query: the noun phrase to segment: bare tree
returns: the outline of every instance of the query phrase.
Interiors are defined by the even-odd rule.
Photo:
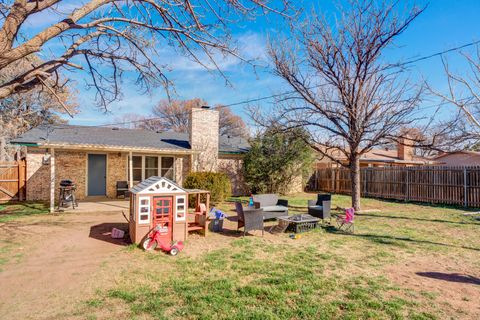
[[[205,106],[209,104],[207,102],[199,98],[187,100],[161,100],[157,105],[152,108],[152,117],[158,117],[159,119],[155,121],[157,131],[158,130],[167,130],[177,132],[189,132],[189,115],[191,108]]]
[[[401,138],[408,138],[401,131],[409,127],[414,119],[413,112],[419,102],[421,89],[410,82],[401,69],[387,64],[383,58],[383,53],[393,42],[425,9],[414,7],[401,13],[398,0],[392,4],[364,0],[350,1],[348,6],[340,9],[341,17],[330,19],[313,14],[312,18],[294,27],[292,36],[293,42],[290,46],[285,42],[271,44],[269,51],[274,67],[275,73],[286,81],[295,94],[290,95],[279,101],[277,110],[270,116],[257,111],[253,115],[258,124],[268,125],[274,122],[278,124],[285,130],[298,127],[302,127],[309,132],[308,144],[322,155],[339,163],[336,157],[332,156],[332,151],[338,152],[347,158],[351,175],[352,189],[352,205],[355,209],[360,210],[360,156],[374,147],[390,143]]]
[[[161,130],[179,132],[188,132],[189,128],[189,116],[191,108],[209,105],[205,100],[198,98],[187,100],[161,100],[157,105],[153,107],[151,116],[146,117],[134,114],[127,114],[123,119],[128,127],[138,128],[157,131]],[[241,117],[235,114],[227,107],[219,105],[213,107],[219,111],[219,134],[224,135],[238,137],[248,137],[248,131],[246,126]]]
[[[0,84],[0,99],[31,90],[38,85],[54,88],[62,85],[59,74],[61,70],[81,70],[88,75],[87,85],[96,89],[98,104],[104,107],[119,97],[120,92],[119,88],[124,74],[133,70],[137,75],[136,84],[146,91],[154,85],[163,85],[167,88],[171,85],[166,75],[167,68],[161,58],[161,51],[170,48],[209,69],[221,71],[216,63],[215,54],[233,55],[238,56],[228,41],[227,25],[242,16],[253,17],[257,14],[269,11],[284,14],[290,9],[285,0],[278,9],[269,6],[268,1],[260,0],[213,1],[201,0],[170,1],[156,0],[95,0],[77,1],[74,7],[65,5],[66,1],[56,0],[3,0],[0,7],[0,49],[0,69],[14,64],[32,54],[41,52],[43,56],[50,56],[39,62],[33,63],[28,70],[5,81]],[[32,16],[44,11],[56,12],[59,16],[59,21],[35,34],[20,34]]]
[[[430,91],[442,99],[445,104],[449,107],[453,106],[463,115],[462,122],[457,121],[457,134],[477,144],[480,137],[480,47],[477,47],[474,56],[464,52],[460,54],[465,58],[467,66],[467,72],[463,74],[456,73],[452,71],[446,59],[442,57],[442,61],[448,85],[448,93],[443,93],[429,86]]]
[[[240,137],[249,138],[249,132],[245,123],[241,117],[233,113],[230,108],[220,105],[215,107],[219,112],[219,124],[220,134],[225,136]]]
[[[40,85],[25,93],[11,95],[8,97],[0,100],[0,160],[11,160],[13,156],[19,147],[7,144],[9,140],[26,131],[41,124],[65,122],[66,121],[61,119],[61,115],[67,112],[75,113],[77,108],[76,97],[76,92],[70,88],[69,84],[64,82],[62,86],[55,87],[54,91],[49,91]],[[7,78],[10,78],[22,73],[30,68],[32,61],[41,61],[38,57],[31,55],[21,60],[14,65],[7,66],[0,71],[0,82]]]

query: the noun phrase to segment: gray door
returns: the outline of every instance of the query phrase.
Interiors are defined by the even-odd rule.
[[[102,196],[106,195],[106,155],[98,154],[88,154],[88,196]]]

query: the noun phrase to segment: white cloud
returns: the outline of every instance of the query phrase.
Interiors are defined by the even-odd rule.
[[[203,52],[197,50],[195,52],[205,66],[202,65],[190,58],[168,49],[160,51],[160,53],[165,55],[159,58],[165,62],[172,71],[205,71],[205,69],[215,71],[217,68],[223,72],[231,71],[245,63],[241,60],[244,59],[258,65],[266,65],[267,58],[266,47],[266,39],[262,36],[256,33],[248,33],[237,36],[234,40],[234,44],[236,44],[238,54],[240,58],[234,56],[230,54],[224,54],[218,51],[214,52],[212,55],[214,62],[210,61],[207,55]]]
[[[84,1],[86,0],[78,1],[68,0],[70,1],[63,1],[58,4],[54,8],[48,9],[32,15],[27,19],[25,23],[25,27],[30,28],[40,28],[48,26],[60,21],[65,18],[69,15],[76,9],[80,7],[88,1]]]

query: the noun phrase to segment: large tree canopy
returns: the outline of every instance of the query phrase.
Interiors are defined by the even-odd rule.
[[[76,92],[69,87],[69,83],[63,83],[63,86],[56,86],[53,91],[46,90],[43,86],[38,86],[27,92],[11,95],[6,98],[0,100],[0,161],[5,160],[11,160],[18,147],[14,146],[8,144],[8,140],[42,123],[53,123],[64,122],[60,116],[67,111],[75,113],[77,109],[76,99]],[[34,55],[30,55],[16,63],[15,65],[10,65],[0,70],[0,84],[4,79],[11,78],[28,70],[32,63],[37,63],[41,60]]]
[[[292,131],[286,132],[278,131],[273,127],[259,134],[254,138],[250,140],[251,147],[244,159],[245,179],[250,189],[254,193],[289,193],[294,183],[303,183],[300,179],[306,178],[311,171],[314,158],[312,150],[304,141],[307,135],[305,131],[299,128]]]
[[[418,8],[401,11],[399,1],[381,2],[362,0],[350,0],[345,7],[339,9],[339,16],[327,17],[311,14],[306,21],[295,26],[290,42],[275,42],[271,45],[270,54],[276,74],[286,82],[293,90],[296,97],[288,96],[273,113],[269,112],[265,117],[256,117],[259,123],[267,126],[274,122],[278,123],[284,130],[299,127],[305,128],[309,134],[308,144],[321,154],[336,161],[332,154],[332,150],[339,152],[348,159],[352,182],[352,204],[356,209],[360,209],[360,175],[359,160],[362,155],[373,147],[388,143],[402,134],[402,129],[411,125],[414,119],[412,115],[419,102],[420,90],[403,75],[400,68],[392,67],[384,58],[384,53],[423,10]]]
[[[19,93],[31,90],[38,85],[54,87],[60,85],[59,79],[61,70],[81,70],[87,74],[87,85],[96,89],[98,105],[106,107],[109,103],[119,97],[121,81],[125,73],[133,72],[137,75],[136,84],[146,90],[155,85],[163,85],[168,88],[170,83],[166,75],[168,68],[162,60],[162,52],[168,48],[201,64],[208,68],[219,70],[214,54],[217,53],[238,55],[229,42],[228,25],[243,16],[251,17],[267,11],[285,13],[288,9],[287,0],[281,3],[279,8],[269,7],[269,1],[259,0],[214,1],[200,0],[165,1],[161,0],[88,0],[83,1],[39,0],[7,0],[0,3],[0,70],[34,53],[42,53],[42,61],[31,65],[25,72],[5,80],[0,85],[0,99]],[[25,30],[30,18],[44,11],[56,12],[59,18],[57,22],[40,30]]]

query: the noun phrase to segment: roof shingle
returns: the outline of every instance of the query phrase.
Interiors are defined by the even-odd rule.
[[[36,144],[40,145],[57,144],[62,144],[74,147],[76,145],[90,145],[108,147],[128,147],[137,148],[183,150],[191,150],[188,133],[179,133],[166,131],[158,132],[146,130],[88,126],[64,125],[56,125],[52,126],[40,126],[30,130],[10,142],[14,144]],[[246,152],[249,148],[248,142],[244,139],[239,137],[235,137],[219,136],[219,153],[241,153]]]

